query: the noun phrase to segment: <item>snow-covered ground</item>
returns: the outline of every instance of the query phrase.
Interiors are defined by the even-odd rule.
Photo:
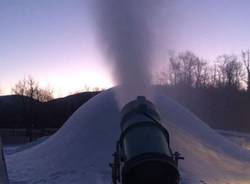
[[[120,115],[116,103],[113,90],[108,90],[98,95],[90,100],[76,111],[59,131],[45,141],[15,153],[9,154],[6,157],[9,176],[11,183],[28,184],[34,183],[39,184],[45,183],[52,184],[86,183],[87,184],[110,184],[111,180],[111,171],[108,164],[112,159],[112,154],[115,148],[115,144],[120,133],[119,125],[120,121]],[[205,183],[212,184],[250,184],[250,152],[246,149],[244,149],[210,128],[198,118],[186,109],[169,98],[158,89],[155,94],[155,103],[162,118],[162,123],[170,131],[171,145],[173,149],[180,152],[186,159],[180,162],[180,167],[182,178],[182,183],[187,184]]]
[[[4,149],[4,153],[7,155],[13,154],[26,150],[24,149],[28,149],[37,145],[41,143],[47,139],[48,137],[49,136],[45,136],[43,137],[42,137],[32,142],[24,144],[18,145],[7,145],[2,149]]]
[[[237,144],[243,148],[249,150],[250,150],[250,134],[240,132],[224,130],[217,130],[217,132],[218,132],[222,135],[228,138],[233,142]]]

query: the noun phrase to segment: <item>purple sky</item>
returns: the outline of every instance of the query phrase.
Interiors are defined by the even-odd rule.
[[[93,22],[92,10],[86,0],[0,0],[0,61],[1,67],[0,88],[3,94],[9,94],[11,86],[24,76],[31,75],[44,87],[49,86],[53,87],[57,96],[63,96],[69,93],[83,89],[86,85],[92,87],[98,86],[106,88],[113,85],[112,78],[112,67],[108,60],[104,58],[100,48],[96,34],[95,24]],[[226,53],[230,54],[232,53],[239,54],[242,49],[250,49],[250,1],[246,0],[180,0],[175,3],[171,3],[171,8],[166,8],[166,12],[162,13],[163,18],[156,29],[158,34],[157,37],[159,45],[163,46],[166,41],[169,49],[178,51],[191,50],[198,55],[204,58],[212,60],[218,55]],[[160,65],[165,63],[164,52],[168,51],[164,47],[158,57]],[[162,21],[166,17],[166,22]],[[168,0],[172,2],[175,0]]]

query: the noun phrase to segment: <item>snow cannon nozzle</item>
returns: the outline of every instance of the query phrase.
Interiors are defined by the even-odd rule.
[[[121,134],[116,146],[116,150],[114,154],[114,161],[110,165],[112,168],[112,174],[113,184],[136,184],[140,183],[147,184],[178,184],[180,180],[180,176],[178,168],[178,160],[182,158],[178,152],[173,153],[170,144],[170,140],[168,131],[161,124],[159,115],[153,103],[145,98],[144,96],[138,96],[137,98],[124,106],[121,112]]]

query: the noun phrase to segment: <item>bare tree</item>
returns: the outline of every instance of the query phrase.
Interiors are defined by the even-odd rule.
[[[199,58],[198,57],[195,61],[194,70],[194,78],[195,84],[194,84],[196,88],[205,87],[207,85],[209,78],[207,62],[204,61]]]
[[[220,64],[219,67],[220,69],[219,78],[221,82],[224,86],[240,88],[241,84],[240,86],[244,74],[242,69],[242,65],[238,60],[238,58],[234,55],[223,55],[218,57],[218,60]]]
[[[247,51],[242,51],[242,60],[246,70],[247,78],[247,82],[246,80],[247,86],[247,90],[249,94],[250,92],[250,50],[245,50]]]
[[[169,78],[170,84],[175,85],[178,83],[179,83],[181,75],[181,64],[177,56],[176,58],[174,55],[172,55],[169,60],[170,68]]]
[[[54,99],[53,94],[53,89],[52,89],[48,87],[44,89],[40,88],[38,88],[35,92],[35,99],[36,99],[41,102],[47,102],[53,99]]]
[[[197,87],[201,87],[207,84],[209,80],[209,72],[207,64],[207,62],[201,59],[193,53],[189,51],[188,51],[181,53],[177,56],[172,55],[169,60],[169,73],[168,80],[171,85],[181,84],[187,86]]]
[[[184,84],[188,86],[192,86],[194,81],[193,78],[194,80],[193,76],[195,65],[197,62],[197,61],[199,58],[192,53],[193,52],[187,51],[183,53],[180,53],[178,57],[181,63],[182,67],[182,77]]]
[[[28,76],[28,78],[24,78],[23,80],[19,80],[14,86],[12,89],[12,93],[18,95],[20,95],[22,99],[22,105],[23,117],[23,122],[26,126],[26,132],[28,137],[29,135],[29,141],[33,141],[33,135],[32,130],[35,124],[35,118],[36,120],[34,106],[35,100],[37,100],[41,102],[47,101],[53,99],[53,90],[49,89],[44,89],[40,88],[38,82],[34,80],[33,76]],[[26,102],[25,97],[25,96],[29,97]]]
[[[173,78],[172,73],[170,71],[166,72],[164,71],[162,71],[160,72],[155,75],[154,74],[153,80],[154,78],[154,83],[162,86],[165,85],[171,85],[175,83],[171,81],[174,81],[172,80]]]
[[[12,89],[12,93],[18,95],[24,96],[26,95],[27,83],[26,79],[24,78],[23,80],[19,80]]]
[[[208,68],[209,72],[208,71],[209,75],[209,85],[212,87],[219,87],[220,85],[220,69],[218,65],[219,64],[215,62]]]
[[[95,87],[90,87],[86,85],[85,85],[83,90],[78,91],[78,93],[85,92],[92,92],[101,91],[105,90],[105,88]]]
[[[41,102],[45,102],[53,99],[53,90],[48,87],[47,88],[43,88],[39,87],[39,83],[31,76],[28,76],[28,78],[24,78],[23,80],[19,80],[12,89],[12,93],[18,95],[30,97],[31,99],[40,101]]]
[[[39,89],[38,82],[35,81],[33,77],[29,76],[26,83],[27,83],[26,96],[30,97],[32,99],[36,99],[36,91],[40,90]]]

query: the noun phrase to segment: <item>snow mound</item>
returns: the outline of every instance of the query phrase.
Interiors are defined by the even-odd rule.
[[[19,183],[28,184],[32,183],[67,184],[72,183],[76,184],[80,183],[93,184],[110,184],[111,178],[111,170],[107,164],[112,160],[112,154],[115,148],[115,144],[119,136],[120,132],[119,126],[120,120],[119,110],[116,104],[114,94],[114,90],[108,90],[94,97],[76,111],[59,131],[45,141],[29,149],[10,155],[6,157],[9,176],[11,183]],[[239,147],[217,133],[186,109],[169,98],[158,89],[155,94],[155,103],[161,116],[163,125],[169,130],[170,134],[172,149],[180,152],[186,159],[180,163],[181,175],[185,184],[208,183],[246,184],[250,182],[250,152]]]

